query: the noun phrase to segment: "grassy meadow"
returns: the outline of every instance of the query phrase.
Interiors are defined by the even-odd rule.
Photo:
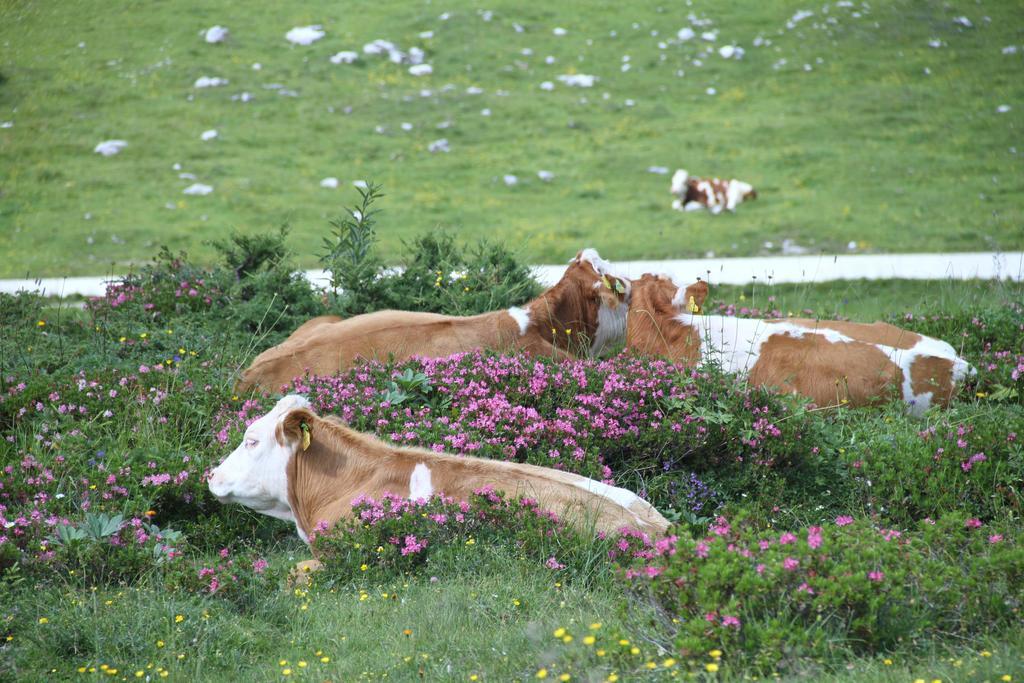
[[[1013,2],[944,3],[936,0],[810,5],[801,2],[583,3],[375,3],[126,2],[5,0],[0,12],[0,277],[129,272],[164,244],[210,262],[214,252],[204,242],[229,230],[268,231],[287,221],[303,267],[315,265],[314,241],[341,208],[351,182],[366,179],[382,183],[389,200],[381,225],[382,249],[390,261],[413,235],[444,229],[466,240],[484,237],[516,247],[525,262],[562,262],[584,244],[613,259],[758,254],[788,238],[813,250],[922,251],[1021,249],[1024,244],[1020,135],[1024,87],[1019,6]],[[679,214],[669,209],[668,176],[647,172],[650,166],[745,179],[758,187],[760,198],[734,215]],[[361,55],[355,64],[333,64],[329,57],[379,39],[422,49],[434,73],[417,77],[382,56]],[[320,23],[327,35],[310,46],[291,45],[284,37],[288,29]],[[226,43],[210,45],[198,34],[217,23],[231,29]],[[128,141],[122,153],[104,158],[92,149],[110,138]],[[571,87],[556,79],[569,73],[598,76],[592,88]],[[728,44],[744,48],[743,59],[723,59],[716,50]],[[195,181],[215,188],[206,197],[182,194]],[[228,79],[222,87],[195,88],[201,76]],[[427,147],[444,137],[451,151],[431,153]],[[339,178],[337,190],[319,186],[325,177]],[[676,36],[685,26],[697,32],[689,41]],[[550,183],[538,179],[540,169],[555,174]],[[217,139],[200,140],[206,130],[217,130]]]
[[[600,538],[578,533],[520,503],[483,492],[461,508],[439,500],[376,515],[340,527],[316,542],[327,569],[308,586],[294,586],[286,579],[294,564],[312,556],[291,525],[211,498],[203,477],[240,441],[243,425],[272,406],[276,397],[233,393],[237,370],[306,317],[326,312],[324,298],[292,277],[292,262],[271,260],[238,275],[230,260],[213,268],[164,257],[83,308],[32,295],[0,296],[0,642],[0,680],[291,680],[598,681],[661,680],[1010,681],[1024,677],[1022,508],[1024,393],[1024,288],[1009,282],[860,282],[715,289],[710,307],[729,315],[859,315],[887,319],[953,343],[979,372],[948,409],[909,419],[900,405],[822,411],[744,384],[709,367],[693,372],[627,354],[565,362],[489,355],[358,367],[336,377],[298,378],[292,388],[311,397],[316,410],[392,441],[565,468],[640,491],[674,523],[672,540],[657,542],[626,533]],[[454,267],[429,260],[425,251],[405,255],[419,267],[380,281],[389,305],[455,311],[520,302],[528,289],[509,266],[491,287],[508,300],[477,299],[465,282],[431,278]]]

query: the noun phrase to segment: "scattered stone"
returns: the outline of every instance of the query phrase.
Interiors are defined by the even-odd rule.
[[[194,183],[183,190],[183,194],[195,196],[204,196],[213,192],[214,188],[211,186],[201,183]]]
[[[335,189],[339,186],[339,182],[338,178],[334,177],[326,177],[320,181],[320,187],[328,189]]]
[[[559,37],[567,35],[568,31],[566,29],[559,27],[555,27],[552,32],[555,36],[559,36]]]
[[[198,89],[218,87],[221,87],[230,83],[226,78],[203,76],[195,80],[194,87]]]
[[[450,151],[449,141],[445,138],[442,138],[430,143],[428,146],[428,152],[435,153],[442,152],[446,153]]]
[[[229,30],[225,27],[216,25],[201,33],[202,34],[206,43],[211,44],[223,43],[229,35]]]
[[[1010,111],[1012,106],[1004,104],[1003,105],[999,105],[995,110],[999,113],[1006,113]]]
[[[576,87],[589,88],[593,86],[598,79],[596,76],[585,74],[568,74],[558,76],[556,79],[571,87]]]
[[[341,51],[330,57],[331,64],[351,64],[358,60],[358,53],[353,51]]]
[[[326,34],[321,25],[308,25],[310,26],[296,27],[288,31],[285,35],[286,40],[293,44],[307,46],[323,38]]]
[[[536,173],[539,179],[545,182],[550,182],[554,179],[555,175],[551,172],[546,170],[540,170]]]
[[[503,176],[503,181],[506,186],[510,187],[514,186],[518,184],[518,180],[517,176],[511,174],[507,174]]]
[[[200,137],[202,141],[208,141],[213,140],[219,137],[218,131],[214,129],[210,129],[203,132]]]
[[[696,34],[692,28],[688,27],[684,27],[677,32],[677,37],[679,41],[685,42],[690,40],[694,38]]]
[[[423,76],[432,74],[433,72],[432,66],[428,64],[419,64],[409,67],[408,71],[411,75],[416,76]]]
[[[125,140],[107,140],[96,145],[94,152],[107,157],[119,154],[128,144]]]

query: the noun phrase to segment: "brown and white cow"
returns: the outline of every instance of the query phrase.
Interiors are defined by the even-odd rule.
[[[469,500],[474,490],[489,486],[510,496],[528,496],[584,531],[613,532],[627,526],[660,538],[670,525],[651,505],[631,492],[577,475],[532,465],[436,453],[425,449],[399,447],[351,429],[334,420],[315,416],[305,398],[295,394],[283,397],[270,412],[248,426],[241,444],[207,477],[210,491],[223,503],[239,503],[260,512],[295,523],[298,533],[307,543],[318,525],[329,528],[341,519],[352,517],[352,500],[363,494],[379,500],[385,492],[420,501],[440,492],[457,500]]]
[[[707,209],[714,214],[719,214],[722,210],[735,211],[737,205],[745,201],[757,198],[757,193],[751,184],[736,179],[724,180],[717,178],[701,178],[691,177],[686,170],[678,169],[672,177],[670,191],[676,198],[671,205],[673,209],[686,212]]]
[[[595,354],[624,341],[626,312],[629,296],[629,281],[614,275],[609,264],[592,248],[577,253],[559,282],[525,306],[473,316],[454,316],[431,313],[388,310],[362,315],[334,322],[313,324],[322,317],[306,323],[284,342],[259,354],[242,376],[238,388],[242,392],[256,387],[276,392],[293,379],[307,372],[316,375],[334,374],[349,367],[359,358],[401,361],[414,356],[439,357],[480,349],[501,351],[520,350],[535,354],[563,358],[586,353]]]
[[[903,400],[912,414],[919,415],[935,404],[946,406],[973,368],[948,343],[880,322],[871,324],[791,318],[779,320],[746,319],[727,316],[700,315],[699,311],[709,290],[703,281],[682,289],[666,276],[646,275],[632,283],[632,298],[627,325],[627,348],[643,353],[662,356],[687,367],[711,362],[730,372],[744,373],[752,384],[772,387],[782,392],[800,394],[822,407],[844,404],[859,406],[883,403],[897,397]]]

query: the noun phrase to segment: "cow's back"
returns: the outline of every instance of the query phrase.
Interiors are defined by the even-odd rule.
[[[493,314],[465,317],[433,313],[386,310],[357,316],[340,321],[312,326],[304,336],[293,338],[258,355],[243,375],[240,388],[244,390],[256,387],[273,390],[308,372],[313,375],[331,375],[348,368],[358,359],[402,362],[413,356],[440,357],[492,345],[499,332]]]

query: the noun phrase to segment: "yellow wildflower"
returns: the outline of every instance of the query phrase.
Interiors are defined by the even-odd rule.
[[[536,672],[536,678],[540,679],[544,679],[548,677],[548,672],[546,668],[542,668]]]
[[[708,653],[712,658],[717,659],[721,658],[722,654],[722,651],[718,649],[713,649]]]
[[[718,671],[719,669],[719,665],[715,663],[709,663],[705,665],[705,667],[708,672],[714,673]]]
[[[557,638],[561,638],[566,634],[566,630],[563,628],[557,628],[553,633],[554,637]]]
[[[590,635],[583,637],[583,643],[586,645],[592,645],[595,643],[596,639],[594,636]]]
[[[175,623],[180,623],[184,620],[184,616],[179,614],[175,616]]]
[[[588,627],[592,630],[597,630],[601,628],[602,624],[598,622],[593,623]]]
[[[38,621],[39,624],[45,624],[49,623],[49,622],[47,617],[40,617]]]

